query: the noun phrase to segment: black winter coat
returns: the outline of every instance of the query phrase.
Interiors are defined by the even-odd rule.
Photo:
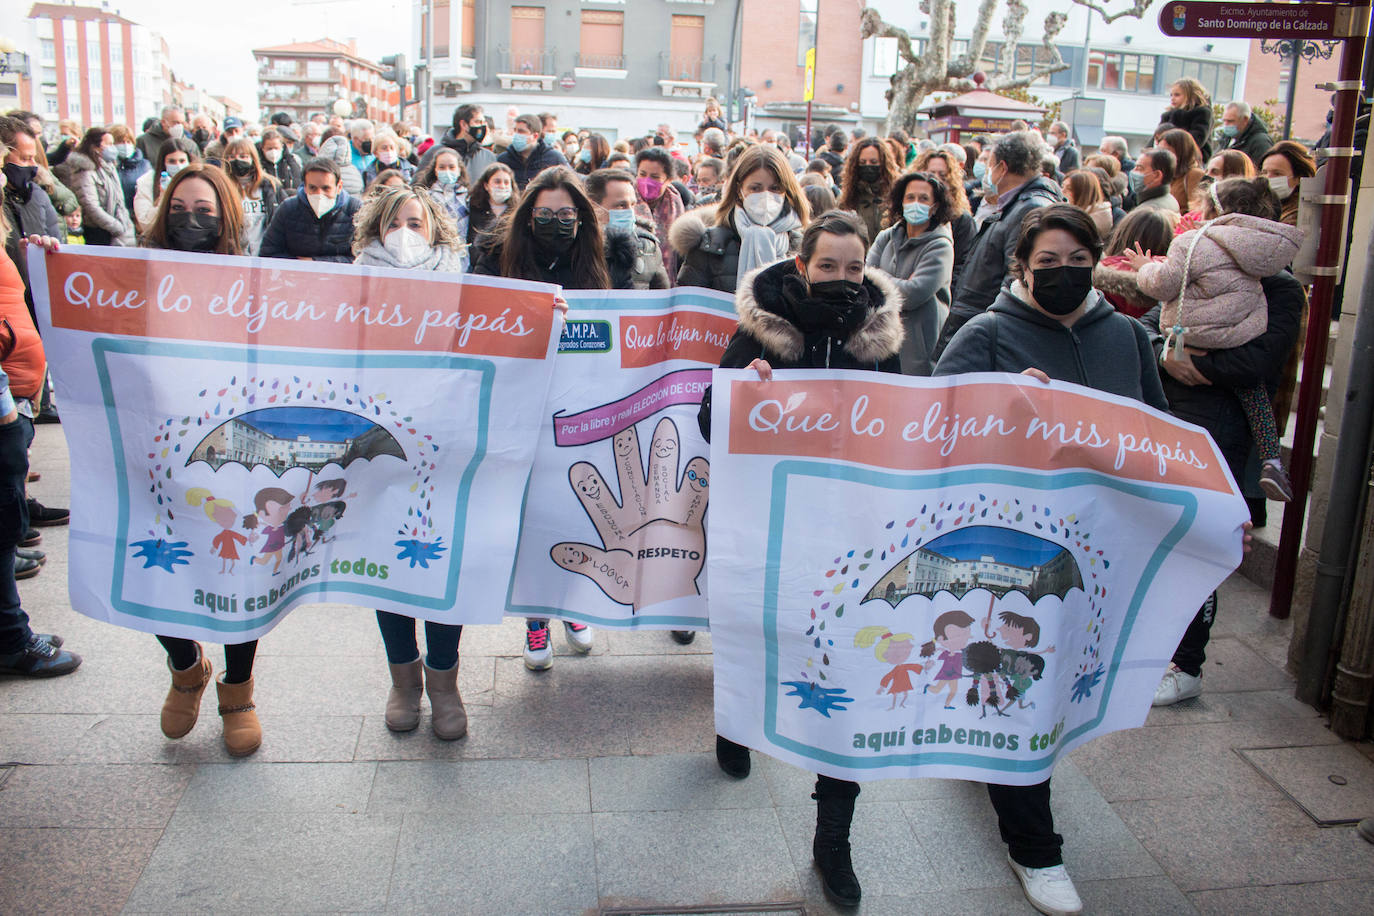
[[[143,156],[136,146],[133,155],[127,158],[121,157],[116,161],[115,166],[120,182],[127,210],[132,216],[133,212],[133,199],[135,194],[137,180],[145,173],[151,170],[151,164]]]
[[[954,256],[952,277],[950,287],[951,291],[957,287],[963,269],[977,236],[977,228],[971,213],[964,213],[951,220],[949,225],[953,239]]]
[[[660,246],[650,224],[639,219],[633,233],[623,232],[605,232],[605,257],[613,289],[668,289],[670,285],[667,272],[663,264]]]
[[[676,286],[697,286],[733,294],[737,291],[740,238],[730,225],[707,225],[706,220],[717,211],[713,205],[685,213],[672,224],[669,231],[669,243],[681,261]],[[801,230],[794,230],[789,233],[789,254],[797,252],[800,248]]]
[[[299,258],[352,264],[354,260],[351,247],[354,217],[361,205],[361,201],[340,188],[335,206],[321,218],[316,218],[302,186],[295,195],[280,205],[264,233],[260,253],[260,257]]]
[[[538,174],[548,168],[570,165],[563,153],[548,145],[541,136],[527,157],[508,147],[496,160],[510,167],[514,173],[517,186],[521,190]],[[470,179],[475,181],[479,175],[470,175]]]
[[[1219,145],[1221,150],[1234,149],[1245,153],[1258,171],[1264,156],[1273,146],[1274,142],[1266,127],[1259,117],[1252,114],[1250,121],[1246,128],[1233,138],[1223,138]]]
[[[1202,153],[1203,164],[1212,158],[1211,136],[1213,125],[1213,111],[1210,105],[1201,105],[1186,109],[1168,108],[1161,114],[1160,123],[1166,123],[1186,131],[1192,135]]]
[[[510,278],[555,284],[568,289],[577,289],[571,261],[566,255],[546,265],[538,265],[538,276]],[[476,259],[471,270],[474,274],[499,277],[504,275],[501,270],[504,245],[500,240],[493,239],[489,245],[478,246]]]
[[[989,215],[982,223],[959,273],[953,291],[951,308],[933,355],[937,359],[954,335],[964,323],[991,305],[1003,287],[1025,215],[1033,209],[1061,202],[1062,198],[1057,186],[1042,177],[1035,177],[1021,186],[997,213]]]
[[[259,148],[262,169],[267,174],[276,179],[287,194],[294,194],[302,183],[302,165],[299,159],[287,149],[283,149],[283,154],[276,164],[272,163],[262,156]]]
[[[861,369],[901,374],[900,351],[904,333],[901,317],[902,297],[895,283],[879,269],[865,268],[863,285],[868,297],[868,311],[859,326],[844,338],[832,331],[806,328],[793,304],[804,288],[795,260],[788,259],[752,272],[742,280],[735,299],[739,323],[721,359],[720,368],[743,369],[760,357],[776,369]],[[704,438],[710,439],[711,391],[708,387],[699,410],[699,425]]]

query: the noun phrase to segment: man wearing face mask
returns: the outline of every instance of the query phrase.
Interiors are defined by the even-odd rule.
[[[220,164],[224,157],[224,147],[229,143],[244,136],[243,122],[237,117],[230,116],[225,118],[222,127],[222,132],[218,137],[202,144],[202,129],[212,134],[211,128],[199,127],[193,132],[193,137],[204,150],[204,157],[209,164]],[[202,116],[197,115],[196,121],[198,125]]]
[[[300,142],[292,151],[300,166],[318,155],[323,133],[323,127],[319,124],[312,121],[302,127],[302,136]]]
[[[454,150],[462,160],[467,173],[474,176],[481,175],[489,166],[497,161],[496,155],[482,144],[487,138],[487,127],[481,105],[466,104],[458,107],[453,114],[452,128],[445,132],[440,141],[424,153],[419,162],[418,169],[425,169],[439,149],[446,148]]]
[[[353,263],[352,241],[354,217],[360,206],[360,201],[341,187],[341,175],[338,165],[331,159],[317,158],[309,161],[304,168],[301,187],[295,196],[280,204],[264,235],[260,251],[262,257],[288,258]]]
[[[10,231],[5,240],[5,248],[24,282],[26,303],[32,311],[33,305],[29,287],[26,258],[19,243],[19,239],[34,235],[65,238],[65,227],[47,194],[36,182],[38,140],[33,130],[22,119],[0,116],[0,142],[8,151],[4,159],[3,172],[5,178],[3,196],[5,211]]]
[[[585,180],[585,189],[593,204],[605,237],[605,253],[612,289],[665,289],[670,287],[668,274],[664,267],[660,246],[652,223],[636,216],[634,208],[637,199],[635,181],[621,169],[603,169],[590,173]]]
[[[1139,158],[1134,169],[1127,175],[1136,208],[1151,208],[1174,214],[1179,214],[1178,204],[1170,190],[1176,167],[1176,160],[1172,151],[1164,148],[1152,148],[1144,151]]]
[[[371,121],[364,119],[357,119],[349,123],[349,130],[350,148],[353,166],[358,169],[359,173],[365,175],[375,161],[372,148],[374,136],[374,128]]]
[[[160,119],[138,138],[136,143],[145,160],[151,163],[156,160],[159,149],[166,140],[179,138],[183,135],[186,121],[185,113],[177,106],[165,106],[161,112]]]
[[[542,125],[538,116],[525,114],[516,118],[509,147],[496,160],[511,168],[515,176],[517,187],[523,190],[531,179],[546,169],[555,166],[569,166],[567,160],[561,151],[545,142],[542,133]]]
[[[977,213],[978,231],[953,294],[953,303],[932,356],[937,360],[956,331],[972,317],[981,313],[995,300],[1005,283],[1022,222],[1027,214],[1035,209],[1052,205],[1062,200],[1059,189],[1039,175],[1043,145],[1039,137],[1026,130],[1003,135],[993,146],[982,182],[986,193]]]

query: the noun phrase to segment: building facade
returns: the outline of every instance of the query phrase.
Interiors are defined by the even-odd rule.
[[[0,110],[20,109],[33,110],[32,77],[32,65],[30,56],[22,51],[10,47],[0,49]]]
[[[424,66],[427,35],[432,49],[432,131],[439,136],[451,123],[453,110],[460,104],[479,103],[501,124],[509,108],[522,113],[554,112],[562,124],[592,129],[614,140],[643,134],[661,123],[669,123],[683,139],[691,137],[702,117],[705,99],[726,91],[737,10],[750,1],[705,0],[533,0],[413,0],[410,61]]]
[[[1322,136],[1327,126],[1325,118],[1331,107],[1332,91],[1317,88],[1318,85],[1338,80],[1340,51],[1337,47],[1329,58],[1300,61],[1298,65],[1292,129],[1293,138],[1310,144]],[[1252,105],[1266,107],[1275,114],[1274,140],[1279,140],[1287,102],[1292,65],[1290,60],[1265,50],[1261,41],[1252,40],[1246,74],[1244,99]],[[1269,43],[1272,52],[1273,42]]]
[[[36,50],[33,109],[49,126],[67,118],[86,125],[126,123],[137,131],[144,119],[158,115],[165,104],[172,104],[169,48],[162,36],[109,10],[107,4],[98,7],[36,2],[29,11],[31,47]]]
[[[393,123],[399,119],[399,89],[395,83],[382,79],[382,66],[358,56],[356,42],[322,38],[317,40],[256,49],[253,53],[258,65],[258,105],[264,119],[279,111],[289,112],[298,122],[305,122],[314,112],[332,113],[335,102],[343,99],[352,106],[354,117],[364,117],[383,123]]]

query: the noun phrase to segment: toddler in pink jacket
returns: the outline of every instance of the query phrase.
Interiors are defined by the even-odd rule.
[[[1204,225],[1174,237],[1165,260],[1151,260],[1148,252],[1126,252],[1142,292],[1162,302],[1160,329],[1165,334],[1166,348],[1208,350],[1237,347],[1263,334],[1267,327],[1267,303],[1260,280],[1289,267],[1297,253],[1304,233],[1276,220],[1278,204],[1262,178],[1253,180],[1236,178],[1213,184],[1203,207]],[[1277,427],[1268,391],[1261,385],[1235,392],[1243,406],[1262,462],[1260,485],[1269,498],[1286,502],[1292,497],[1291,484],[1281,462]]]

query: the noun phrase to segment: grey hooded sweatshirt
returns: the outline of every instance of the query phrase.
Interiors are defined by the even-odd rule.
[[[929,376],[934,366],[932,355],[943,324],[948,314],[954,254],[952,231],[947,223],[912,238],[907,237],[905,220],[898,220],[894,225],[878,234],[866,257],[868,266],[878,268],[893,278],[902,297],[901,317],[906,332],[900,355],[903,374]]]

